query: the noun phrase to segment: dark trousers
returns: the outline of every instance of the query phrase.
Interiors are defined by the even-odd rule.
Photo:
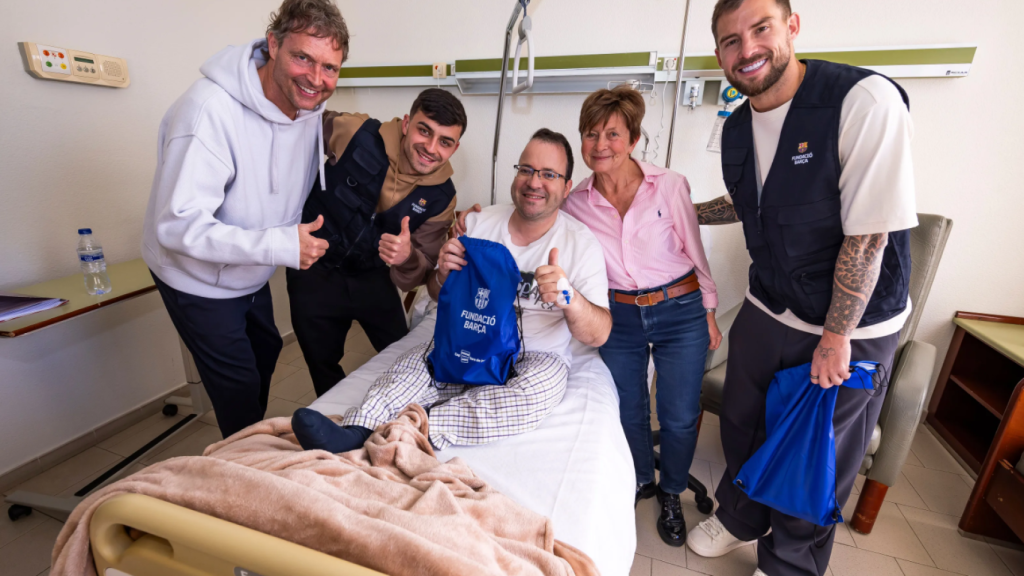
[[[653,482],[655,478],[653,438],[650,422],[650,398],[647,375],[649,357],[653,354],[657,378],[656,396],[658,420],[661,428],[661,467],[660,485],[664,491],[678,495],[686,490],[697,439],[697,423],[700,413],[701,384],[710,338],[706,314],[700,290],[655,305],[644,307],[612,301],[610,305],[613,321],[612,332],[600,352],[614,379],[619,395],[620,419],[632,454],[637,484]]]
[[[315,266],[305,271],[288,269],[286,274],[293,328],[307,364],[317,396],[321,396],[346,376],[339,363],[344,355],[346,338],[353,320],[358,321],[366,333],[372,346],[379,352],[408,333],[404,309],[398,292],[390,277],[390,271],[386,266],[358,275],[349,275],[339,269]]]
[[[274,321],[270,288],[268,283],[253,294],[229,299],[211,299],[182,292],[167,285],[154,275],[154,279],[174,326],[194,359],[205,389],[213,405],[219,428],[225,438],[250,425],[263,420],[267,406],[271,379],[283,343]]]
[[[834,526],[826,528],[789,516],[749,499],[733,482],[741,467],[765,440],[765,401],[768,387],[776,371],[809,363],[821,337],[785,326],[746,300],[729,333],[729,352],[720,419],[722,442],[728,467],[715,493],[720,505],[715,515],[731,533],[742,540],[758,540],[758,563],[761,570],[772,576],[823,575],[829,562],[834,540]],[[838,393],[833,421],[835,431],[837,498],[840,506],[845,505],[867,449],[884,400],[884,393],[841,387]],[[874,339],[852,340],[851,361],[878,361],[890,372],[899,333]]]

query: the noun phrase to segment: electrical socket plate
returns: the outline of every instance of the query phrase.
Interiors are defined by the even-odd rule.
[[[663,70],[668,71],[672,71],[676,70],[677,66],[678,58],[671,58],[665,57],[663,63]]]
[[[445,79],[447,76],[447,63],[433,63],[433,78],[438,79]]]
[[[696,106],[702,105],[703,97],[704,96],[705,80],[685,80],[683,91],[680,100],[680,105],[687,107],[690,107],[690,96],[693,89],[695,86],[697,89]]]

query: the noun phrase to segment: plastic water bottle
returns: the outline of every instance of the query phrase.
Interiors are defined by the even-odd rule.
[[[87,228],[77,230],[80,237],[77,249],[81,269],[83,273],[85,288],[90,295],[100,295],[108,293],[112,290],[111,283],[106,268],[102,247],[92,236],[92,230]]]

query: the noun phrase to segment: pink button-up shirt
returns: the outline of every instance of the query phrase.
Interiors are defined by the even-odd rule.
[[[566,200],[563,210],[588,226],[598,239],[603,248],[610,288],[618,290],[644,290],[665,285],[695,269],[706,308],[718,308],[717,291],[701,241],[696,214],[690,196],[690,187],[685,177],[675,172],[636,160],[645,177],[623,219],[619,213],[594,186],[593,175],[582,181]]]

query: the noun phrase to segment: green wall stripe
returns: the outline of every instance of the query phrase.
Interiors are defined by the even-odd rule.
[[[564,56],[540,56],[535,59],[535,69],[541,70],[558,69],[572,69],[595,68],[648,66],[650,61],[650,52],[636,52],[634,53],[582,55]],[[501,58],[488,59],[456,60],[456,69],[458,73],[501,71]],[[509,71],[513,65],[513,60],[509,58]]]
[[[414,77],[433,77],[433,67],[431,63],[424,65],[384,66],[341,67],[338,78],[391,78]],[[451,65],[447,65],[448,69],[447,74],[451,75]]]
[[[976,51],[975,47],[959,48],[892,49],[882,50],[814,52],[798,53],[797,57],[825,60],[857,66],[880,66],[946,64],[972,64]],[[649,65],[650,52],[636,52],[632,53],[536,57],[535,66],[538,70],[625,67],[644,67]],[[342,67],[339,74],[341,79],[432,77],[432,64],[423,65]],[[501,65],[501,58],[485,59],[457,60],[455,68],[460,72],[499,72]],[[719,70],[717,59],[713,56],[690,56],[685,58],[683,70]],[[658,58],[656,69],[663,70],[663,58]],[[448,75],[452,74],[452,66],[448,64]]]
[[[976,50],[975,46],[964,48],[936,48],[852,51],[816,52],[797,53],[797,57],[803,59],[819,59],[856,66],[883,66],[945,64],[972,64]],[[719,70],[715,56],[694,56],[685,58],[684,70]]]

